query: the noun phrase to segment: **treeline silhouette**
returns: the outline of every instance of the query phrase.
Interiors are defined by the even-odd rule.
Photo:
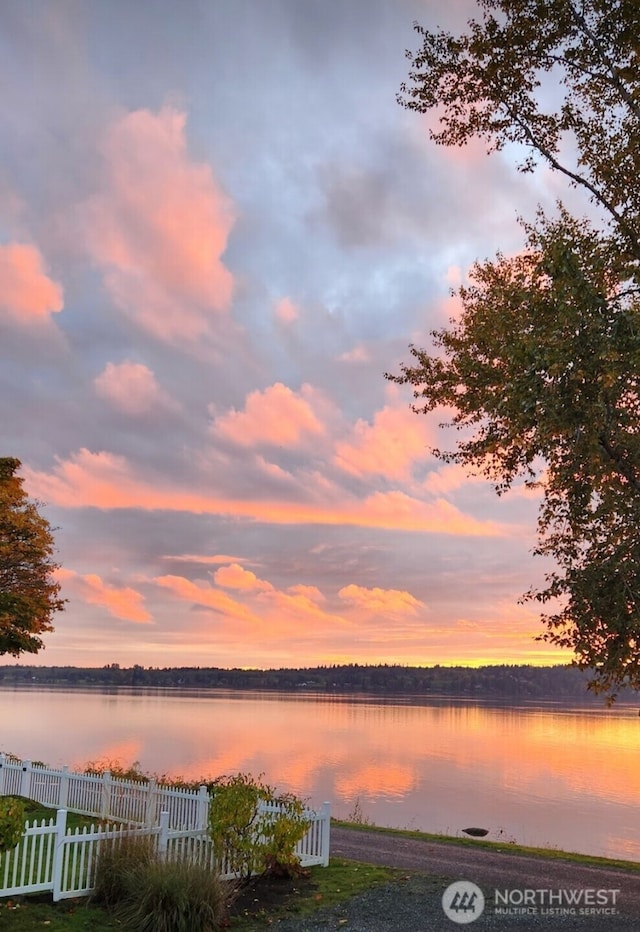
[[[341,693],[368,693],[388,695],[422,695],[487,698],[569,700],[581,701],[598,698],[587,690],[588,674],[568,665],[541,667],[526,665],[495,665],[476,668],[449,666],[420,667],[396,665],[328,665],[309,668],[257,669],[226,669],[211,667],[146,668],[140,665],[124,667],[114,663],[99,668],[26,666],[22,664],[0,665],[0,686],[47,685],[70,687],[140,687],[301,691],[306,690]],[[618,693],[618,700],[637,701],[640,694],[628,690]]]

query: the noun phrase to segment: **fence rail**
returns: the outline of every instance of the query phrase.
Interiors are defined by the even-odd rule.
[[[195,792],[178,788],[117,779],[108,774],[101,777],[74,773],[65,768],[54,770],[28,762],[17,762],[0,755],[0,795],[21,795],[58,810],[55,819],[27,824],[21,840],[14,849],[0,854],[0,898],[19,894],[51,891],[55,900],[86,895],[93,889],[99,850],[104,844],[127,837],[152,838],[160,857],[171,861],[186,860],[214,867],[223,879],[233,879],[236,875],[220,863],[207,832],[209,796],[205,785]],[[329,861],[330,805],[326,802],[319,811],[308,809],[303,815],[310,825],[295,850],[302,866],[327,865]],[[107,824],[72,830],[66,828],[67,810],[102,818]],[[263,811],[278,814],[278,805],[263,806]],[[110,819],[128,826],[108,824]]]

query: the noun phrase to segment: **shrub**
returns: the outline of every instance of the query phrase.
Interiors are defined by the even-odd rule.
[[[224,884],[211,870],[201,865],[182,862],[166,862],[155,860],[149,863],[141,864],[133,872],[131,880],[134,888],[117,909],[116,914],[125,927],[135,932],[215,932],[223,928],[227,912],[229,896]]]
[[[299,871],[300,863],[294,849],[305,833],[309,824],[304,815],[304,803],[291,794],[277,796],[273,788],[247,774],[240,774],[222,777],[209,786],[212,797],[209,809],[209,830],[220,865],[225,872],[233,872],[246,879],[257,873],[272,872],[291,876]]]
[[[231,886],[226,887],[212,871],[200,865],[183,862],[165,862],[158,858],[152,839],[124,838],[115,840],[102,848],[98,860],[92,900],[109,909],[124,928],[136,932],[217,932],[223,925],[231,896]]]
[[[0,852],[12,850],[18,843],[24,832],[26,810],[24,801],[16,797],[9,796],[0,798]]]

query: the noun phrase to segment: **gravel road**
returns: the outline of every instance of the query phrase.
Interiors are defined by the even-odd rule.
[[[640,873],[592,866],[501,851],[408,838],[392,833],[371,832],[334,826],[331,831],[331,855],[399,868],[408,872],[402,879],[367,892],[340,906],[320,910],[312,920],[287,920],[276,925],[280,932],[311,932],[342,929],[348,932],[452,932],[466,927],[472,932],[605,932],[640,932]],[[486,900],[481,916],[477,901],[465,910],[465,898],[459,899],[460,908],[450,910],[456,921],[446,916],[443,907],[443,893],[453,881],[469,881],[478,886]],[[457,904],[449,895],[447,902]]]

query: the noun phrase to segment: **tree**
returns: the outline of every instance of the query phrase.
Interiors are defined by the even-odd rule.
[[[40,635],[53,630],[51,618],[54,613],[63,609],[65,600],[59,597],[60,586],[52,575],[59,565],[53,561],[54,542],[49,522],[39,514],[37,503],[30,501],[22,487],[23,480],[16,475],[21,465],[19,460],[12,458],[0,458],[0,653],[18,656],[24,652],[34,653],[44,647]]]
[[[592,671],[591,688],[611,694],[620,686],[640,687],[640,247],[640,28],[640,12],[634,0],[480,0],[481,21],[470,21],[464,36],[415,27],[424,42],[418,54],[409,53],[412,86],[402,85],[402,105],[425,113],[437,107],[440,121],[430,134],[438,145],[463,145],[475,136],[487,139],[491,151],[513,142],[524,146],[523,172],[532,171],[540,158],[592,200],[592,219],[575,219],[561,206],[551,219],[540,210],[533,223],[525,224],[526,248],[521,255],[474,264],[468,285],[458,290],[463,313],[447,327],[432,333],[434,351],[410,348],[415,361],[388,379],[413,386],[416,412],[445,406],[454,412],[450,423],[463,432],[453,452],[434,451],[437,456],[483,472],[502,495],[519,476],[542,490],[537,553],[553,557],[556,569],[547,575],[545,588],[525,595],[549,606],[542,639],[573,649],[577,666]],[[556,102],[552,111],[542,105],[552,97]]]

